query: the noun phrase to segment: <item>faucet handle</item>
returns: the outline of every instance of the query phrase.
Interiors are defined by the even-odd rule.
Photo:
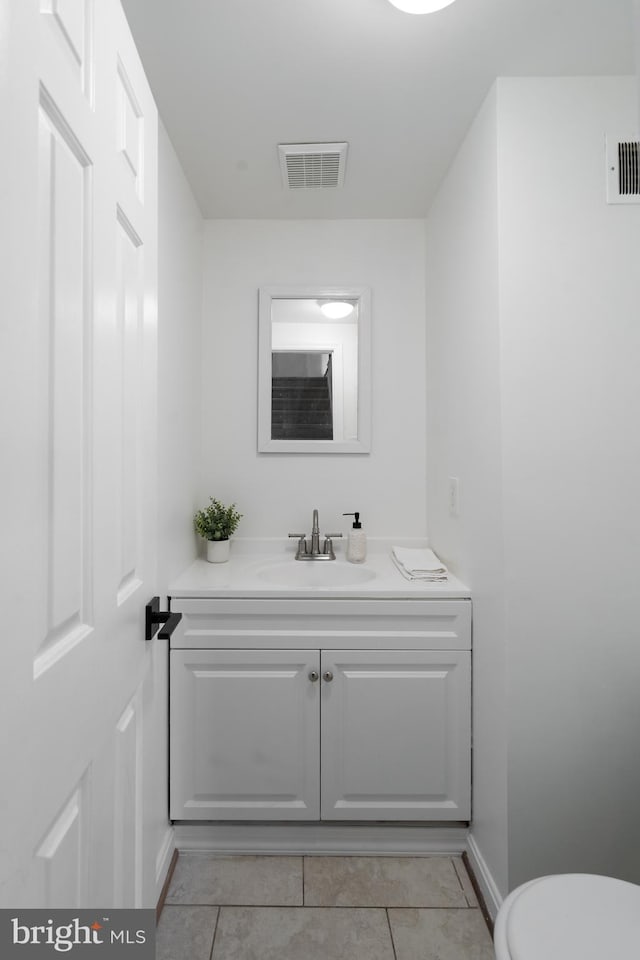
[[[335,558],[335,554],[332,541],[335,538],[341,538],[343,534],[339,533],[327,533],[325,535],[323,547],[323,555],[329,557],[329,559],[334,560]]]
[[[307,545],[304,532],[303,534],[295,533],[289,533],[288,536],[290,538],[297,539],[298,541],[295,559],[299,560],[307,554]]]

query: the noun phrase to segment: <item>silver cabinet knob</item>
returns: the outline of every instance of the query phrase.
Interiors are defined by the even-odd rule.
[[[323,673],[323,679],[327,682],[331,682],[333,679],[333,673],[329,670],[328,670]]]
[[[309,672],[308,677],[311,682],[317,682],[319,678],[319,674],[317,671],[313,670]]]

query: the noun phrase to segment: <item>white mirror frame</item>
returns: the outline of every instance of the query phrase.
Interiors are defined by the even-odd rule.
[[[364,287],[322,287],[271,286],[259,288],[258,385],[258,451],[263,453],[358,454],[369,453],[371,442],[371,327],[370,290]],[[272,440],[271,435],[272,355],[272,301],[284,299],[345,299],[358,301],[358,359],[357,428],[358,436],[356,440]]]

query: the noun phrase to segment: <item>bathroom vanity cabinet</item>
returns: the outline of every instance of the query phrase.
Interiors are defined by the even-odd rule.
[[[170,661],[170,817],[178,821],[262,820],[463,821],[470,819],[470,782],[471,604],[469,600],[291,599],[220,599],[172,598],[171,609],[184,615],[171,643]]]

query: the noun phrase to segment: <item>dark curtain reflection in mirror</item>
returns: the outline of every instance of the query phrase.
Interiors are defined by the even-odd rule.
[[[333,401],[332,352],[307,350],[293,351],[274,351],[272,356],[271,437],[275,440],[333,440]]]

